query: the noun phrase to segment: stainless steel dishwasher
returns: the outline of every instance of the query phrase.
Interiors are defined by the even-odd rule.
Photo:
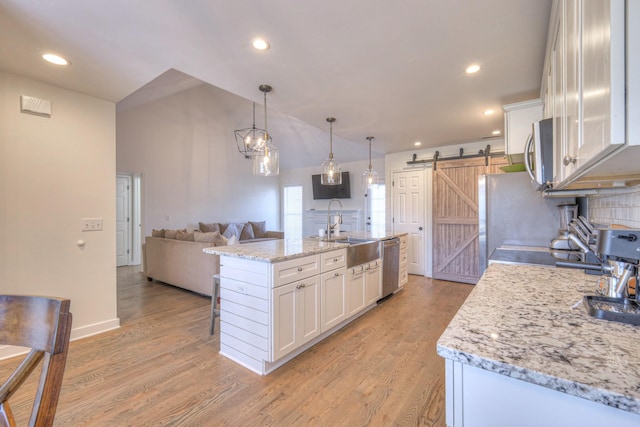
[[[383,279],[382,286],[382,299],[390,295],[398,289],[399,277],[399,247],[400,243],[399,238],[390,238],[382,241],[382,258],[383,266],[382,275]]]

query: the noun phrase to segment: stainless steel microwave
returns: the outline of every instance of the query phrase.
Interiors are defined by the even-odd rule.
[[[537,190],[542,191],[551,188],[553,179],[553,119],[549,118],[532,123],[532,132],[525,146],[524,160],[525,166]]]

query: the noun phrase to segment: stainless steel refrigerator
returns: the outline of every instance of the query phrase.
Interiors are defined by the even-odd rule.
[[[535,190],[530,178],[526,172],[514,172],[510,173],[480,176],[478,184],[478,200],[480,273],[484,272],[485,268],[496,248],[509,247],[516,249],[523,249],[534,248],[542,255],[549,260],[553,259],[545,250],[553,239],[558,236],[560,225],[559,205],[575,203],[575,198],[571,197],[551,198],[542,196],[541,192]],[[524,257],[524,252],[517,252],[517,256]]]

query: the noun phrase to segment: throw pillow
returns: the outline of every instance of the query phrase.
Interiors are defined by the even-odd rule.
[[[245,223],[241,231],[239,240],[248,240],[253,239],[255,238],[253,226],[249,223]]]
[[[229,223],[225,229],[225,230],[220,233],[227,238],[234,236],[238,237],[240,235],[242,228],[244,225],[243,223],[239,228],[237,223]]]
[[[220,233],[218,231],[212,232],[203,232],[196,230],[195,230],[193,234],[194,236],[194,241],[198,242],[213,243],[216,236],[220,236]]]
[[[155,237],[164,238],[165,236],[165,230],[163,229],[158,230],[152,229],[152,235],[150,236]]]
[[[219,232],[214,232],[214,241],[213,239],[214,246],[226,246],[228,242],[228,239],[220,234]]]
[[[178,230],[171,230],[167,229],[166,231],[165,229],[165,238],[170,239],[176,239],[177,232],[180,231],[186,232],[186,229]]]
[[[220,232],[220,227],[218,223],[205,223],[199,222],[199,230],[202,232]]]
[[[192,232],[188,232],[180,230],[178,230],[176,234],[176,240],[189,241],[194,241],[194,233]]]
[[[260,222],[249,222],[251,225],[253,229],[254,234],[254,238],[265,238],[266,236],[266,223],[267,222],[264,221]]]
[[[227,245],[229,246],[233,245],[238,244],[238,237],[235,235],[234,235],[228,239],[227,240]]]

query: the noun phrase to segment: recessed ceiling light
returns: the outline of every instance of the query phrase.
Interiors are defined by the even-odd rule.
[[[414,142],[414,146],[420,146],[423,144],[419,141],[415,141],[417,142]]]
[[[494,130],[492,133],[492,135],[500,135],[501,133],[501,131],[499,130]]]
[[[468,66],[465,71],[468,74],[473,74],[479,71],[480,70],[480,66],[476,64],[474,64],[469,66]]]
[[[265,40],[260,38],[257,38],[253,40],[252,44],[255,49],[260,50],[268,50],[270,47],[269,43]]]
[[[483,111],[483,115],[490,115],[494,114],[494,110],[490,109]]]
[[[42,55],[43,59],[44,59],[49,62],[58,65],[69,65],[70,63],[68,60],[64,58],[54,54],[47,53]]]

